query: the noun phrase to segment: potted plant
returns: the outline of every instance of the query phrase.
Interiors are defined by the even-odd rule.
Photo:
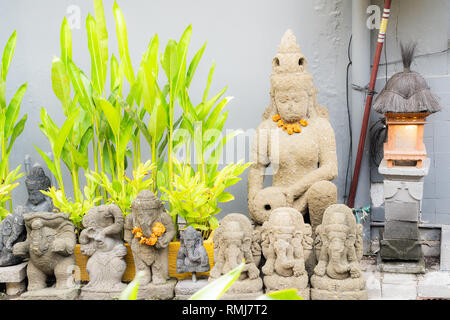
[[[45,193],[53,199],[54,204],[60,211],[69,213],[79,233],[82,227],[81,220],[90,208],[101,203],[116,203],[127,216],[131,201],[141,190],[149,188],[167,202],[167,208],[177,229],[179,217],[203,232],[206,239],[218,224],[215,216],[220,210],[217,204],[235,199],[224,189],[239,181],[238,176],[250,165],[240,162],[218,170],[220,156],[226,143],[240,132],[236,131],[224,137],[220,136],[229,112],[222,112],[231,98],[222,98],[226,88],[210,99],[208,98],[215,65],[211,67],[202,100],[198,105],[194,106],[189,96],[189,88],[207,43],[200,48],[188,64],[187,51],[193,27],[188,26],[178,42],[169,40],[163,53],[159,54],[159,41],[157,33],[152,37],[135,76],[129,54],[125,20],[116,2],[113,7],[119,48],[120,62],[113,55],[108,60],[108,38],[102,1],[94,0],[95,18],[89,14],[86,20],[86,28],[91,59],[91,80],[75,64],[72,58],[71,32],[65,17],[61,27],[61,57],[52,61],[52,87],[61,104],[66,120],[59,128],[45,109],[41,110],[41,130],[49,140],[54,160],[36,146],[51,172],[55,175],[58,185]],[[66,194],[61,172],[63,162],[71,174],[74,192],[73,199]],[[141,135],[147,140],[152,157],[143,164],[141,158]],[[204,194],[195,199],[181,196],[186,186]],[[105,86],[108,62],[110,66],[111,79],[110,94],[106,94]],[[167,78],[167,83],[160,85],[158,81],[160,64]],[[79,181],[80,169],[84,172],[87,183],[82,192]],[[133,265],[126,270],[124,281],[130,281],[134,276]],[[89,169],[88,147],[92,147],[94,170]],[[185,147],[185,159],[178,162],[174,154]],[[77,262],[83,276],[85,259],[78,253]],[[200,199],[207,199],[204,208],[197,208],[195,202]],[[124,96],[123,84],[125,77],[131,90]],[[125,174],[130,166],[133,171],[133,178],[129,179]],[[182,115],[175,119],[175,110],[179,105]],[[191,160],[191,152],[196,154],[197,163],[193,164]],[[185,205],[192,205],[192,212],[188,213]],[[131,250],[126,260],[132,262]],[[173,248],[169,255],[177,257]],[[199,213],[203,218],[195,218]],[[221,181],[216,187],[215,181]]]

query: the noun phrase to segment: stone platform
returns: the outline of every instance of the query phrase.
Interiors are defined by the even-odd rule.
[[[28,291],[24,293],[20,296],[20,300],[75,300],[79,297],[80,288],[76,287],[65,289],[57,289],[53,287],[42,289],[40,290]]]
[[[137,300],[169,300],[173,299],[174,295],[174,291],[177,281],[176,279],[170,279],[164,284],[160,284],[158,285],[150,283],[149,285],[145,286],[140,285],[138,289],[138,295]]]
[[[208,280],[206,279],[199,279],[195,282],[194,282],[190,279],[186,280],[179,280],[175,287],[175,298],[178,300],[185,300],[189,299],[192,295],[204,287],[208,284]]]
[[[0,267],[0,283],[6,283],[6,294],[9,295],[15,296],[20,294],[26,290],[25,277],[26,279],[26,269],[28,262],[24,262],[17,265],[5,267]]]

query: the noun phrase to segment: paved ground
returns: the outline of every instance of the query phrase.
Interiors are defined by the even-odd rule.
[[[429,299],[450,299],[450,272],[446,271],[440,271],[439,258],[426,258],[426,273],[421,275],[390,273],[377,271],[376,260],[372,257],[364,257],[361,265],[366,282],[366,286],[368,293],[369,300],[406,300]]]

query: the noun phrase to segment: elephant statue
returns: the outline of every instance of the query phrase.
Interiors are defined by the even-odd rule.
[[[0,226],[0,267],[12,266],[21,263],[23,260],[23,258],[13,255],[13,244],[24,241],[26,237],[26,231],[23,216],[25,209],[23,206],[18,206],[14,211],[14,212],[8,215],[1,221]]]
[[[176,269],[176,273],[193,272],[193,278],[196,272],[205,272],[210,269],[209,258],[205,248],[203,245],[203,238],[201,232],[197,230],[191,226],[189,226],[184,230],[180,231],[180,248],[177,254]]]
[[[311,278],[311,298],[319,300],[324,299],[367,299],[367,294],[365,290],[365,282],[362,275],[359,263],[360,258],[357,252],[357,238],[360,237],[355,218],[351,209],[341,203],[329,206],[325,211],[322,223],[316,230],[320,239],[320,249],[318,259],[318,263],[314,270],[314,274]]]
[[[71,223],[67,214],[46,212],[34,212],[23,215],[27,232],[27,236],[25,242],[16,243],[13,248],[13,254],[25,258],[30,258],[27,266],[28,288],[28,292],[44,289],[47,287],[46,281],[49,276],[54,275],[56,279],[55,290],[69,289],[75,287],[72,274],[75,264],[74,250],[76,245],[76,238],[73,224]]]
[[[229,290],[229,294],[243,298],[255,297],[262,292],[263,283],[260,277],[260,272],[255,261],[255,255],[258,260],[261,254],[257,252],[258,246],[254,244],[254,232],[250,221],[245,215],[234,213],[228,215],[222,219],[220,225],[214,232],[213,240],[214,242],[214,260],[215,264],[210,273],[209,281],[214,280],[234,269],[240,265],[245,258],[245,265],[238,280],[232,286]]]

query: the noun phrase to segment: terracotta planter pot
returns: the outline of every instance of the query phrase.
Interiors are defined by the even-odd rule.
[[[169,265],[169,276],[179,280],[192,277],[192,273],[176,273],[176,260],[178,251],[180,247],[180,241],[169,243],[169,251],[168,255]],[[86,265],[88,260],[88,256],[83,255],[80,250],[80,244],[77,244],[74,253],[77,267],[79,268],[79,273],[77,270],[75,277],[75,281],[89,281],[89,276],[86,269]],[[124,243],[127,249],[127,254],[125,257],[127,267],[122,278],[122,282],[129,282],[133,280],[135,275],[135,267],[132,253],[128,243]],[[209,238],[203,242],[208,254],[211,268],[214,266],[213,255],[213,248],[212,233]],[[197,276],[209,276],[209,271],[204,273],[198,273]]]

